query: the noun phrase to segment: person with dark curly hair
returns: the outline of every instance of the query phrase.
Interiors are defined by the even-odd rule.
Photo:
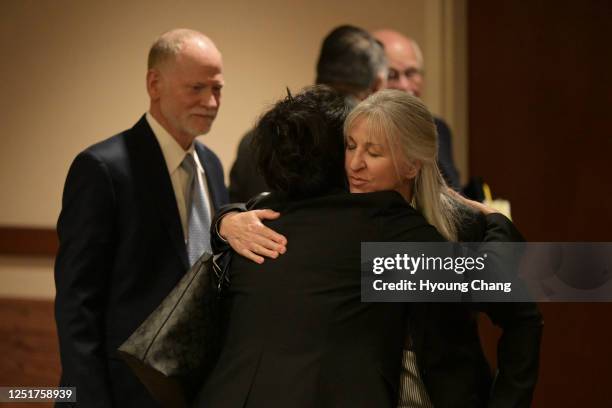
[[[260,265],[238,256],[234,257],[230,269],[231,283],[226,301],[229,315],[226,339],[219,359],[195,406],[205,407],[395,407],[404,335],[406,303],[362,303],[360,283],[360,246],[362,241],[444,241],[443,237],[395,191],[386,191],[369,194],[349,194],[346,189],[343,165],[344,147],[342,132],[344,120],[349,110],[344,98],[329,88],[318,86],[281,100],[259,120],[254,135],[258,164],[272,192],[257,202],[253,208],[270,208],[282,213],[282,217],[268,222],[268,226],[285,235],[291,242],[291,249],[277,260]]]

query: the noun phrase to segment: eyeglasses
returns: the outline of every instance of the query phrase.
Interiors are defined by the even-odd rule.
[[[418,76],[423,77],[425,73],[424,70],[412,67],[400,72],[400,71],[389,67],[387,80],[394,81],[399,80],[402,75],[409,79],[413,79]]]

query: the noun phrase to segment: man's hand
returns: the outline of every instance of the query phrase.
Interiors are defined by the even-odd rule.
[[[228,241],[229,245],[239,254],[259,264],[264,262],[263,256],[274,259],[286,252],[287,239],[283,235],[279,234],[262,224],[261,220],[268,219],[275,219],[279,217],[280,213],[267,209],[242,212],[233,212],[226,215],[221,219],[219,231],[221,237]]]

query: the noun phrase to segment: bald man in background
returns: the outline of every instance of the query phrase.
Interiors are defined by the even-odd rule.
[[[382,29],[373,33],[374,37],[380,41],[384,46],[389,66],[387,88],[405,91],[420,98],[424,87],[424,63],[421,49],[415,41],[394,30]],[[449,126],[440,118],[434,117],[439,137],[438,166],[449,185],[457,191],[460,187],[459,173],[454,163],[452,151],[452,138]]]
[[[186,29],[175,29],[160,36],[150,49],[146,82],[150,103],[149,109],[132,128],[92,146],[80,153],[71,165],[65,185],[61,211],[57,228],[60,244],[55,266],[56,298],[55,304],[62,368],[61,386],[76,387],[77,402],[69,405],[81,407],[159,407],[145,388],[117,356],[115,351],[162,301],[206,248],[210,241],[208,232],[214,211],[228,201],[221,163],[213,152],[194,138],[210,131],[220,105],[223,82],[221,55],[212,41],[202,33]]]

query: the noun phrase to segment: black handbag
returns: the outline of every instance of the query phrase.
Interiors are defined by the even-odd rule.
[[[224,259],[215,258],[206,252],[192,267],[157,308],[125,342],[118,349],[119,354],[149,391],[164,407],[186,407],[195,397],[199,389],[214,366],[220,351],[222,338],[221,291],[228,280],[226,272],[229,266],[229,254],[223,254]]]

